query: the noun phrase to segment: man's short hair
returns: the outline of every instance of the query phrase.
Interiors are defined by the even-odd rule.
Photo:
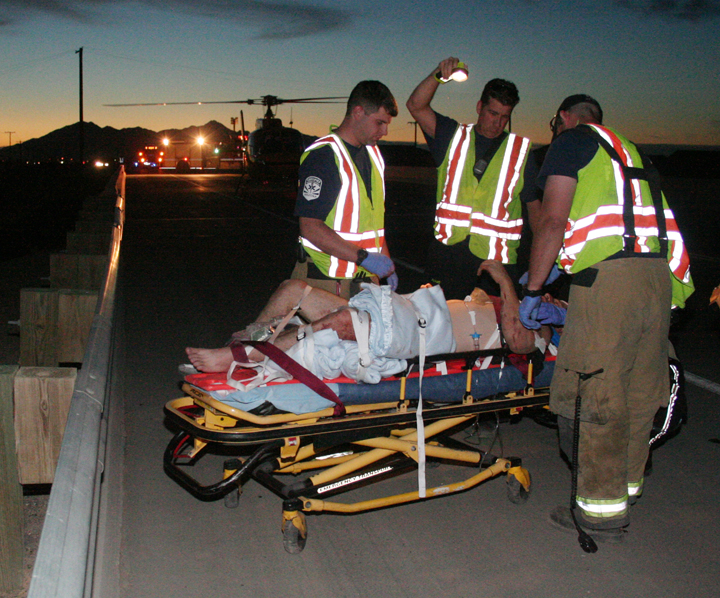
[[[561,110],[570,112],[580,117],[581,122],[593,122],[598,124],[602,124],[603,116],[603,112],[599,102],[592,97],[586,94],[575,94],[565,98],[558,109],[556,114],[559,114]]]
[[[482,93],[480,100],[484,105],[488,103],[491,98],[496,100],[500,103],[505,106],[515,107],[520,101],[518,90],[514,83],[503,79],[496,78],[487,82]]]
[[[367,80],[359,82],[352,91],[348,99],[347,106],[346,115],[350,115],[355,106],[361,106],[367,116],[376,112],[383,107],[390,116],[396,117],[398,113],[397,102],[387,86],[378,81]]]

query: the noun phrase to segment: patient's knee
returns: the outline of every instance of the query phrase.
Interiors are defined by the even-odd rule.
[[[316,321],[313,325],[313,330],[317,331],[327,329],[335,330],[338,336],[342,340],[356,341],[356,337],[350,312],[348,308],[344,306]]]

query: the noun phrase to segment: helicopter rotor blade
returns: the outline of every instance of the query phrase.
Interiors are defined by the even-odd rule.
[[[278,98],[278,103],[341,103],[341,101],[347,100],[347,97],[319,97],[315,98],[310,98],[288,99],[282,99]]]
[[[182,105],[193,105],[216,104],[234,104],[243,103],[252,104],[256,102],[253,100],[237,100],[233,101],[212,101],[204,102],[206,101],[184,102],[166,102],[144,103],[113,104],[103,104],[103,106],[110,107],[123,107],[146,106],[159,106]]]
[[[340,103],[348,98],[346,97],[326,97],[285,99],[274,96],[265,96],[259,99],[216,101],[173,102],[133,103],[111,104],[103,104],[103,106],[110,107],[126,107],[149,106],[197,105],[214,104],[246,104],[250,105],[259,104],[267,106],[276,106],[285,103]]]

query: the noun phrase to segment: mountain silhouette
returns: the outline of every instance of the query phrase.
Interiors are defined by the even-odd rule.
[[[201,126],[192,126],[182,129],[171,129],[158,132],[138,127],[118,129],[111,127],[101,127],[91,122],[83,122],[84,150],[85,161],[101,160],[105,162],[111,162],[132,156],[147,145],[158,145],[164,135],[173,139],[193,139],[200,135],[210,142],[225,142],[236,139],[238,134],[220,123],[213,120]],[[78,162],[80,151],[80,122],[56,130],[42,137],[29,140],[22,143],[0,149],[0,160],[17,160],[33,162],[64,161]]]

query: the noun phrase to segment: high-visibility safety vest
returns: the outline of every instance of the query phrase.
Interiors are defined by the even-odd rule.
[[[524,183],[523,174],[531,144],[529,140],[514,134],[509,134],[494,154],[479,183],[473,171],[476,160],[483,156],[475,156],[475,136],[474,125],[460,125],[455,132],[438,172],[438,199],[435,218],[435,237],[445,245],[454,245],[470,235],[469,250],[480,259],[496,259],[509,264],[515,264],[522,231],[522,208],[519,198]]]
[[[640,153],[634,144],[613,130],[599,125],[581,125],[578,129],[598,140],[600,147],[589,163],[578,172],[578,181],[558,261],[565,272],[576,273],[612,256],[622,257],[639,254],[663,253],[667,259],[673,282],[673,304],[681,308],[694,289],[689,266],[689,257],[672,211],[660,189],[656,172],[651,164],[644,165]],[[656,198],[653,202],[653,187]]]
[[[331,134],[315,141],[305,152],[301,158],[301,164],[312,151],[326,145],[332,147],[341,182],[341,187],[335,204],[325,220],[325,224],[345,240],[372,253],[380,253],[384,245],[384,161],[377,146],[366,146],[371,159],[371,175],[372,199],[368,194],[363,180],[343,142],[337,135]],[[343,260],[323,252],[308,239],[301,236],[301,243],[319,270],[328,277],[340,279],[353,278],[358,270],[366,272],[353,262]]]

